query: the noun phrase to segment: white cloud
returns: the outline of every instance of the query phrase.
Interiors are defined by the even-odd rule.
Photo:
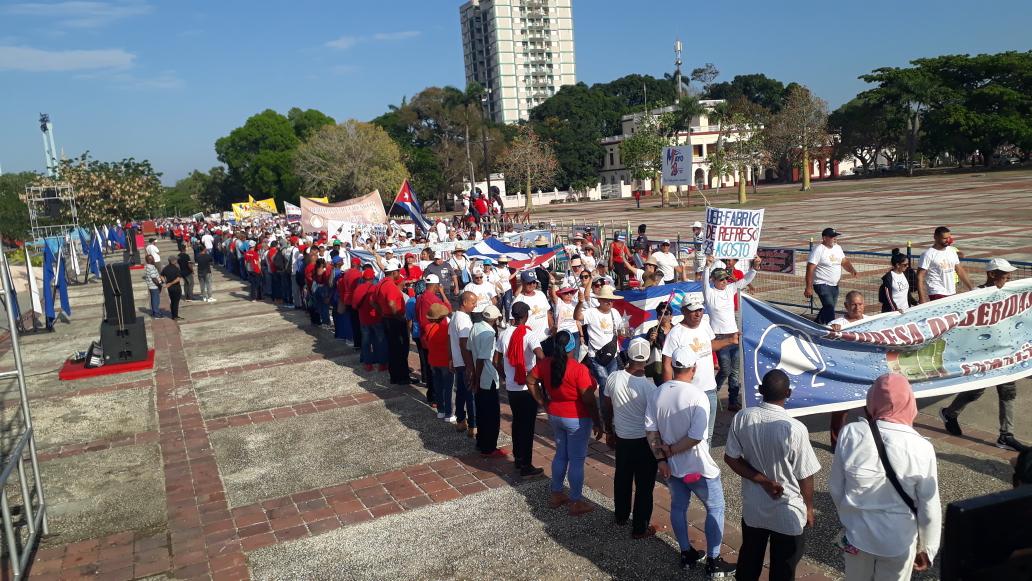
[[[402,31],[398,32],[383,32],[374,34],[372,39],[379,41],[388,41],[403,40],[417,37],[421,35],[421,31]]]
[[[35,2],[17,3],[9,5],[4,11],[9,14],[50,19],[55,26],[62,28],[87,29],[100,28],[126,18],[148,14],[153,11],[153,6],[138,0],[132,0],[121,2],[110,2],[79,0],[49,3]]]
[[[367,37],[348,35],[343,36],[325,43],[325,47],[334,49],[343,50],[349,49],[358,44],[372,41],[377,42],[387,42],[403,40],[414,38],[421,35],[421,31],[413,31],[388,32],[379,32]]]
[[[334,40],[328,42],[324,45],[329,48],[344,50],[352,47],[361,41],[360,37],[350,36],[343,36]]]
[[[53,51],[21,46],[0,46],[0,71],[4,70],[30,72],[46,72],[79,71],[110,69],[124,69],[132,66],[136,56],[121,49],[75,50],[59,50]]]

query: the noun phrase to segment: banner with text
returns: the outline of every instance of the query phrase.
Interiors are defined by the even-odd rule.
[[[758,249],[764,213],[764,210],[744,210],[706,207],[705,241],[702,249],[705,255],[714,255],[717,259],[730,258],[748,260],[755,257]]]
[[[786,406],[792,416],[863,407],[868,389],[876,377],[891,372],[907,375],[917,398],[942,395],[993,386],[1032,375],[1032,278],[1007,284],[1003,289],[990,287],[919,305],[901,314],[897,312],[877,314],[836,331],[742,294],[745,405],[756,405],[761,400],[757,388],[765,372],[782,368],[792,380],[793,393]]]
[[[379,192],[375,190],[369,194],[349,200],[327,204],[313,201],[305,197],[300,197],[301,217],[301,222],[305,232],[317,232],[327,230],[328,222],[332,220],[357,224],[382,224],[387,222],[387,216]]]
[[[692,184],[692,154],[690,145],[683,145],[681,146],[666,147],[663,149],[662,170],[662,183],[664,186],[671,185],[676,186]]]

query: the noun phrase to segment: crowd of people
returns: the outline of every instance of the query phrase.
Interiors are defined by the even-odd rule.
[[[671,249],[670,240],[649,241],[644,224],[631,242],[623,232],[604,242],[588,227],[570,236],[565,272],[548,263],[524,270],[509,267],[509,256],[468,258],[462,244],[444,251],[440,241],[480,240],[494,236],[477,222],[434,223],[429,232],[412,235],[393,223],[377,236],[358,231],[348,240],[304,232],[280,217],[241,224],[162,222],[158,232],[177,241],[179,253],[162,264],[154,239],[146,248],[146,277],[154,316],[162,287],[168,291],[173,318],[179,318],[178,299],[194,300],[193,277],[200,281],[200,300],[212,301],[211,265],[249,281],[249,299],[307,311],[312,324],[332,328],[337,339],[351,343],[366,371],[387,372],[391,385],[422,385],[431,413],[468,437],[484,458],[511,459],[518,476],[531,479],[544,473],[535,463],[533,441],[539,411],[545,411],[555,440],[548,505],[577,517],[594,509],[584,498],[584,467],[591,439],[604,440],[615,453],[615,523],[637,540],[655,535],[659,527],[651,522],[654,486],[660,476],[672,494],[670,518],[683,569],[702,566],[709,576],[759,579],[769,545],[769,579],[793,579],[814,522],[815,475],[820,469],[807,428],[784,410],[792,391],[790,376],[778,369],[766,373],[756,392],[742,393],[737,292],[753,283],[760,269],[759,258],[746,265]],[[904,579],[931,566],[940,544],[941,516],[934,448],[912,428],[918,409],[907,377],[889,373],[874,380],[860,420],[847,424],[845,411],[831,414],[833,459],[828,487],[844,531],[837,540],[845,555],[846,579]],[[914,304],[953,295],[958,281],[973,288],[943,227],[915,270],[895,252],[878,294],[884,309],[902,311]],[[807,266],[804,294],[822,302],[816,321],[838,331],[865,318],[864,294],[857,290],[846,291],[843,316],[835,312],[843,270],[857,276],[838,242],[839,232],[827,227]],[[722,461],[742,479],[742,544],[735,564],[721,557],[726,517],[721,470],[710,451],[723,383],[732,417]],[[699,281],[704,292],[676,306],[664,301],[656,308],[656,325],[636,336],[614,306],[624,289],[649,287],[679,281]],[[1015,480],[1029,481],[1028,450],[1012,436],[1014,385],[1000,385],[1000,446],[1021,452],[1026,471]],[[686,512],[693,495],[705,506],[705,548],[691,545]],[[947,431],[960,434],[958,415],[981,391],[961,393],[942,413]],[[1003,259],[990,261],[985,284],[1003,288],[1014,268]],[[502,400],[511,410],[511,451],[499,446]],[[414,345],[419,365],[410,369],[409,352]],[[694,223],[694,243],[701,242],[702,224]],[[395,250],[414,246],[421,250],[400,255]],[[532,244],[549,246],[543,236]]]

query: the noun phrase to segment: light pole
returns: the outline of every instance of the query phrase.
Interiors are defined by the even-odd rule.
[[[481,106],[482,129],[482,134],[481,138],[483,150],[483,157],[484,171],[486,183],[486,190],[485,194],[490,200],[491,190],[491,183],[490,166],[488,156],[488,142],[486,130],[486,118],[485,111],[489,106],[491,89],[487,87],[481,97],[482,107]]]

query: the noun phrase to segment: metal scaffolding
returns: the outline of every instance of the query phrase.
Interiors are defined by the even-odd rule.
[[[0,285],[4,285],[2,305],[6,314],[7,330],[9,334],[9,348],[14,356],[15,370],[0,372],[0,385],[10,385],[11,380],[16,381],[20,403],[10,418],[5,405],[0,408],[3,414],[0,430],[0,453],[4,456],[0,476],[0,520],[2,520],[3,548],[11,568],[12,579],[23,579],[42,536],[48,534],[46,505],[39,468],[34,433],[26,387],[25,373],[19,341],[19,327],[13,301],[17,300],[13,288],[7,288],[13,279],[6,256],[0,251]],[[27,461],[32,474],[27,474]],[[12,478],[17,472],[17,480]]]

